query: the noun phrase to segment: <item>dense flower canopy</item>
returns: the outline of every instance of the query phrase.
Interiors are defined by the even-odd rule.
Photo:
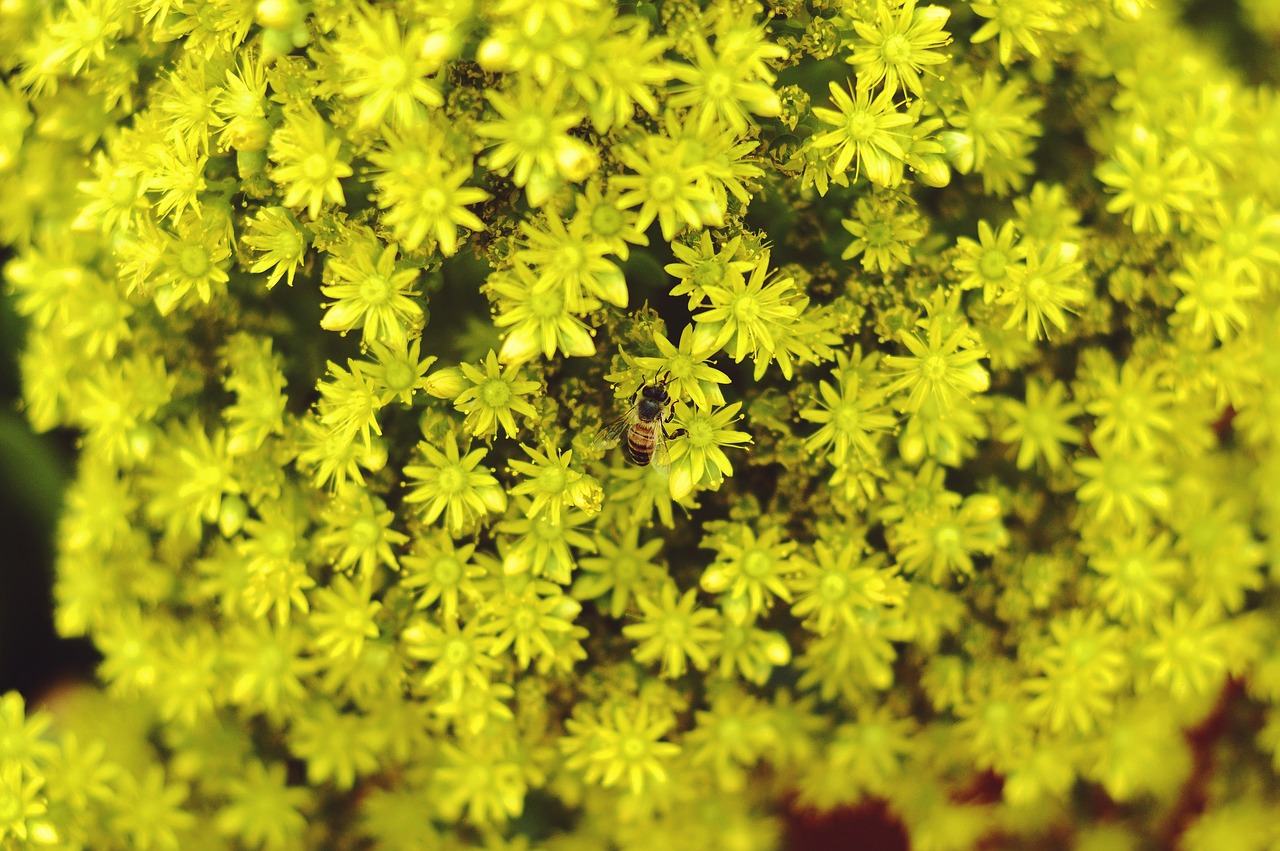
[[[1192,850],[1280,843],[1280,497],[1280,97],[1226,64],[1241,51],[1185,26],[1178,4],[1143,0],[742,0],[474,0],[209,0],[18,0],[0,5],[0,224],[5,290],[27,326],[21,357],[24,412],[34,429],[74,428],[81,453],[60,526],[54,599],[60,633],[90,638],[103,656],[97,680],[47,708],[0,697],[0,846],[83,848],[780,848],[784,807],[826,812],[879,799],[921,850],[999,843],[1123,849],[1158,836]],[[1231,32],[1257,48],[1252,73],[1275,80],[1276,16],[1251,1]],[[1182,731],[1218,734],[1207,782]],[[631,464],[619,437],[654,461]]]

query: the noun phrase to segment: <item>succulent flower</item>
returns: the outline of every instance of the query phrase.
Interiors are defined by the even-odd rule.
[[[1201,2],[1188,18],[1144,0],[857,0],[465,1],[10,0],[0,4],[0,250],[7,335],[28,424],[67,436],[78,457],[61,501],[41,489],[41,459],[1,420],[0,470],[21,469],[18,499],[59,509],[51,600],[58,633],[90,640],[102,658],[94,677],[44,695],[0,694],[0,847],[139,848],[780,848],[800,833],[784,823],[842,808],[884,814],[912,847],[1275,847],[1280,736],[1280,392],[1280,98],[1268,87],[1278,30],[1261,0],[1224,17]]]

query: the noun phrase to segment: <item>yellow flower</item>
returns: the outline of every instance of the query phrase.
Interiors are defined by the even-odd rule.
[[[752,436],[728,427],[737,420],[742,403],[734,403],[713,412],[692,409],[682,403],[676,403],[676,425],[686,432],[684,438],[675,441],[671,450],[672,463],[669,484],[672,499],[680,500],[699,486],[711,489],[718,487],[723,478],[733,474],[732,465],[721,447],[741,445],[752,441]]]
[[[326,304],[327,310],[319,324],[327,330],[345,332],[361,327],[364,342],[379,341],[402,344],[420,324],[423,312],[420,303],[414,299],[419,293],[413,288],[419,273],[417,267],[396,268],[397,249],[394,245],[383,248],[375,260],[376,245],[365,243],[356,245],[349,253],[335,256],[326,263],[326,270],[337,282],[321,287],[321,293],[337,301]]]
[[[420,514],[423,523],[433,523],[443,515],[446,528],[453,537],[459,537],[488,513],[500,513],[506,509],[506,493],[489,469],[479,463],[488,452],[483,448],[461,455],[454,433],[450,432],[443,442],[443,451],[422,440],[418,444],[418,452],[426,463],[407,465],[403,471],[412,486],[404,499],[409,504],[425,504]]]
[[[512,364],[502,369],[495,354],[491,349],[481,369],[469,364],[460,364],[460,370],[471,384],[454,398],[454,408],[467,415],[462,428],[473,435],[482,438],[495,434],[500,423],[507,437],[515,437],[519,431],[512,413],[532,418],[536,416],[535,408],[523,398],[541,387],[538,381],[520,378],[518,365]]]

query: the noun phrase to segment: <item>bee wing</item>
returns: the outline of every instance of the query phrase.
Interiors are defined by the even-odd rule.
[[[655,430],[655,438],[653,452],[649,464],[651,468],[661,476],[665,477],[669,475],[671,459],[664,430],[660,422]]]
[[[636,406],[632,406],[628,412],[600,429],[593,440],[592,445],[593,450],[604,451],[612,448],[618,444],[628,428],[634,421]]]

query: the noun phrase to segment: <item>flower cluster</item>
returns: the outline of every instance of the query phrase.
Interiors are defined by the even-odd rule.
[[[0,847],[11,847],[730,848],[779,848],[783,810],[883,803],[921,849],[1013,844],[1132,847],[1155,835],[1189,849],[1276,845],[1280,755],[1280,355],[1280,97],[1229,69],[1216,39],[1193,38],[1171,9],[1138,0],[549,2],[22,0],[0,5],[0,227],[5,295],[27,326],[20,358],[25,414],[35,429],[75,429],[81,454],[60,521],[54,599],[59,632],[91,639],[103,657],[97,681],[32,708],[14,693],[0,699]],[[1277,38],[1261,2],[1231,23],[1264,58]]]

